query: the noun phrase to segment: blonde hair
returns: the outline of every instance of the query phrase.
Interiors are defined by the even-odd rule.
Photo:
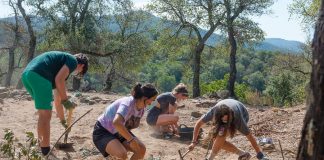
[[[180,83],[171,91],[175,94],[181,93],[185,94],[188,94],[188,90],[186,85],[184,83]]]

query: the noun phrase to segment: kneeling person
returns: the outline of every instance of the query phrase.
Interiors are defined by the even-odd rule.
[[[127,159],[127,151],[130,151],[134,153],[131,158],[132,160],[143,159],[145,154],[146,149],[144,144],[131,132],[131,129],[137,128],[139,126],[140,120],[144,113],[146,106],[151,104],[156,98],[158,93],[156,89],[152,85],[148,84],[143,86],[141,84],[137,84],[132,91],[132,96],[121,98],[117,100],[108,106],[105,111],[98,119],[94,127],[93,136],[93,141],[98,150],[101,152],[104,157],[106,157],[109,155],[116,157],[120,159]]]

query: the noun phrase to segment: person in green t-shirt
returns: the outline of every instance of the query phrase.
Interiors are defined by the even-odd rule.
[[[57,113],[57,117],[58,116],[62,125],[66,128],[67,126],[64,116],[64,112],[63,107],[68,110],[73,108],[77,105],[68,99],[66,89],[65,82],[68,78],[71,73],[74,72],[82,77],[87,71],[88,67],[88,60],[87,56],[81,53],[73,55],[65,52],[57,51],[50,51],[42,54],[36,57],[27,65],[22,74],[22,82],[26,89],[32,97],[35,103],[35,107],[38,111],[38,120],[37,131],[41,149],[43,154],[46,155],[50,152],[50,122],[52,114],[53,89],[55,90],[54,95],[54,102]]]

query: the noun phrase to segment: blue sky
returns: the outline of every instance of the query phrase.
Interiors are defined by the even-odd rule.
[[[290,18],[289,16],[288,9],[287,11],[288,4],[292,3],[293,0],[276,0],[274,5],[271,8],[273,14],[269,15],[264,15],[260,17],[253,19],[260,24],[260,28],[262,28],[266,33],[266,38],[280,38],[288,40],[294,40],[298,41],[305,42],[306,36],[306,35],[302,30],[299,23],[299,20],[294,17]],[[12,15],[12,12],[9,6],[7,6],[5,0],[0,0],[0,18],[6,17]],[[136,7],[140,7],[148,3],[150,1],[146,0],[133,0],[135,4]]]

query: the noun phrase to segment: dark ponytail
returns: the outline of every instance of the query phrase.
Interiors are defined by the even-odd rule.
[[[158,92],[155,87],[151,84],[147,84],[143,85],[139,83],[136,83],[136,84],[133,88],[131,92],[131,94],[135,99],[139,99],[143,97],[144,97],[150,98],[155,96],[159,93]]]

